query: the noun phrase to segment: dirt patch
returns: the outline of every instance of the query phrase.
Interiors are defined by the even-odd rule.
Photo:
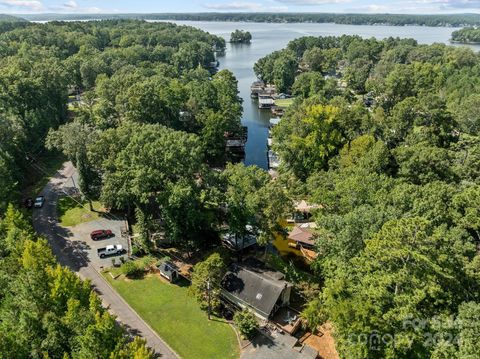
[[[309,336],[303,343],[317,350],[320,358],[325,359],[338,359],[340,358],[336,350],[334,337],[332,336],[333,330],[331,323],[326,323],[319,328],[319,332],[315,335]]]

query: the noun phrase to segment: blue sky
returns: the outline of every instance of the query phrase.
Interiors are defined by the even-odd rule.
[[[144,13],[159,12],[208,12],[212,11],[223,12],[349,12],[374,13],[412,13],[416,14],[437,13],[454,13],[471,12],[480,13],[480,0],[383,0],[372,1],[352,0],[175,0],[85,0],[0,0],[0,13],[39,13],[52,12],[75,13],[111,13],[140,12]]]

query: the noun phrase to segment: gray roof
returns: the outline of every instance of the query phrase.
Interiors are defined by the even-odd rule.
[[[176,265],[170,262],[166,261],[166,262],[161,263],[158,267],[161,272],[165,274],[169,274],[174,272],[178,272],[178,269]]]
[[[230,271],[227,272],[223,279],[222,283],[223,291],[238,299],[242,302],[252,307],[260,314],[266,317],[269,317],[277,301],[286,287],[291,284],[285,281],[279,273],[271,272],[262,269],[242,266],[238,265],[233,265]]]

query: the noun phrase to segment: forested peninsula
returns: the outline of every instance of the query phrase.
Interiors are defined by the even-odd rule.
[[[454,31],[452,34],[452,41],[455,42],[463,43],[468,44],[479,44],[480,42],[480,28],[471,27],[467,27],[460,30]]]

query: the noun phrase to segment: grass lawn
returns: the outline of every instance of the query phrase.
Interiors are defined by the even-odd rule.
[[[214,320],[208,321],[206,313],[202,311],[194,298],[188,294],[188,287],[164,282],[155,275],[151,275],[139,280],[112,279],[108,273],[103,274],[110,283],[136,311],[183,359],[239,358],[238,342],[234,330],[221,319],[211,318]]]
[[[295,98],[289,98],[287,99],[276,99],[275,101],[275,105],[280,107],[287,108],[293,103],[294,99]]]
[[[81,205],[76,202],[76,201],[69,197],[61,197],[58,202],[58,213],[61,225],[66,227],[70,226],[74,226],[83,223],[92,221],[97,219],[101,216],[98,212],[94,212],[90,211],[88,202],[85,202]],[[102,209],[102,205],[98,202],[93,201],[93,208],[98,211]]]

